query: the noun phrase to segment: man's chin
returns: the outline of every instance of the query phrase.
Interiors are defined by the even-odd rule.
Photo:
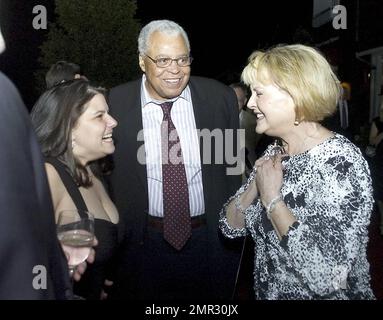
[[[164,97],[167,99],[172,99],[177,97],[181,94],[183,89],[181,91],[178,87],[177,89],[171,90],[167,89],[169,90],[164,91]]]

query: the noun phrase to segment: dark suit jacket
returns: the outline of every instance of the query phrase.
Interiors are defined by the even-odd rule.
[[[146,166],[138,163],[137,158],[138,149],[143,148],[143,135],[138,139],[138,132],[143,129],[142,118],[142,111],[140,94],[141,79],[111,89],[109,96],[109,102],[111,113],[119,123],[113,133],[116,143],[116,150],[113,157],[115,166],[111,179],[111,189],[112,197],[126,226],[125,233],[131,256],[125,260],[131,265],[126,268],[132,267],[134,260],[140,252],[139,248],[142,243],[148,214],[148,192]],[[226,200],[240,187],[240,176],[227,175],[226,170],[229,166],[224,160],[224,164],[215,163],[215,156],[212,152],[212,164],[202,164],[202,172],[205,206],[209,235],[209,256],[212,276],[216,277],[218,286],[221,281],[234,283],[235,272],[238,265],[239,254],[237,250],[229,250],[223,246],[223,241],[218,230],[218,214]],[[233,90],[214,80],[198,77],[191,77],[189,83],[197,129],[238,129],[238,111],[236,97]],[[203,145],[200,140],[201,163],[203,158]],[[215,150],[215,142],[213,138],[212,146],[208,151]],[[230,296],[229,292],[226,297]]]
[[[0,118],[2,123],[0,127],[0,248],[0,299],[66,299],[66,289],[70,288],[68,274],[67,263],[57,240],[52,203],[40,149],[31,126],[29,116],[16,88],[4,75],[0,72]],[[46,289],[37,289],[33,287],[33,280],[44,287],[44,283],[39,281],[38,278],[44,279],[44,275],[39,266],[45,267],[46,273]]]

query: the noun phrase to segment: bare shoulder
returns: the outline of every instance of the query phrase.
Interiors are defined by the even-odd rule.
[[[49,163],[45,163],[45,169],[48,177],[49,183],[53,183],[52,184],[61,182],[62,183],[61,179],[57,171],[53,165]]]
[[[45,167],[47,175],[49,185],[51,193],[54,206],[56,210],[57,206],[65,195],[65,187],[57,171],[54,167],[54,166],[49,163],[45,163]]]

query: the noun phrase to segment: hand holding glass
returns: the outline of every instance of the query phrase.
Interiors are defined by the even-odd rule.
[[[64,210],[59,213],[57,225],[57,235],[59,240],[68,259],[68,264],[71,276],[72,276],[77,266],[86,260],[89,255],[94,242],[94,215],[88,212],[77,210]]]

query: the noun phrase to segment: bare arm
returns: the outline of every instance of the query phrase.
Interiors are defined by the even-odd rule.
[[[45,163],[45,167],[47,174],[48,181],[50,189],[52,199],[55,215],[55,220],[57,223],[57,210],[58,206],[64,195],[65,191],[65,187],[62,182],[60,177],[56,170],[51,164],[47,163]]]
[[[52,200],[54,208],[55,216],[55,220],[57,224],[58,213],[57,209],[60,203],[63,198],[66,191],[65,187],[59,175],[54,167],[50,163],[45,163],[45,168],[47,173],[48,181],[51,193]],[[72,276],[75,281],[79,281],[87,268],[87,263],[93,263],[95,258],[95,251],[92,247],[92,249],[86,261],[83,262],[76,267],[75,271]],[[93,247],[98,246],[98,241],[95,237],[93,244]],[[64,246],[62,248],[69,262],[69,257],[68,253],[64,250]]]

